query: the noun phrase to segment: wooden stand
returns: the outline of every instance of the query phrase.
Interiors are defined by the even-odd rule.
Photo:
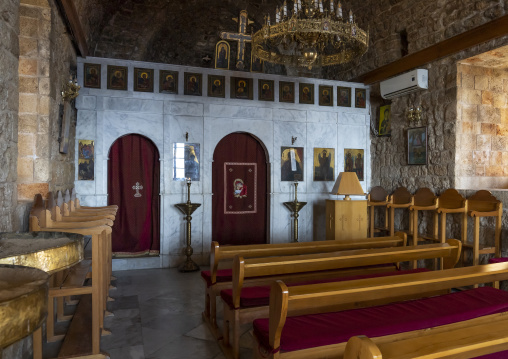
[[[350,200],[326,200],[326,240],[337,240],[356,239],[367,238],[367,228],[368,224],[367,217],[367,201],[365,200],[354,201]]]
[[[191,181],[187,182],[188,192],[188,199],[186,203],[181,203],[174,205],[186,216],[183,218],[187,220],[186,241],[186,248],[185,250],[186,260],[179,268],[179,272],[191,272],[196,271],[200,269],[198,265],[191,259],[193,253],[193,249],[191,245],[191,222],[192,218],[191,216],[194,211],[201,206],[201,204],[195,203],[191,203],[190,198],[190,191]]]

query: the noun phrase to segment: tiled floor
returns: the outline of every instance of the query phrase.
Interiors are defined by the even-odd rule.
[[[204,286],[199,272],[189,273],[181,273],[176,269],[149,269],[145,270],[121,271],[115,272],[117,289],[109,293],[116,301],[109,303],[109,308],[115,315],[105,320],[105,327],[111,329],[113,335],[101,338],[101,349],[110,354],[112,359],[163,359],[201,359],[224,358],[219,346],[210,334],[207,327],[202,320],[201,314],[204,308]],[[252,338],[247,325],[241,340],[241,359],[252,359],[250,347]]]

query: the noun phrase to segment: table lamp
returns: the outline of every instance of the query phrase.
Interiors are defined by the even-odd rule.
[[[341,172],[338,177],[336,181],[332,190],[331,194],[340,195],[345,195],[344,200],[349,201],[351,200],[350,195],[365,195],[364,191],[361,185],[355,172]]]

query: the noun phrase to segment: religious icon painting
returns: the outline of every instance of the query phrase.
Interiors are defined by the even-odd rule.
[[[258,100],[263,101],[274,101],[274,81],[272,80],[264,80],[260,79],[258,82]]]
[[[94,158],[89,159],[85,159],[79,158],[78,161],[78,180],[86,180],[93,181],[94,179]]]
[[[248,78],[243,78],[231,77],[231,98],[240,99],[246,99],[253,100],[253,92],[252,79]]]
[[[279,102],[283,102],[294,103],[295,99],[294,84],[293,82],[288,82],[280,81],[279,84]]]
[[[212,97],[225,98],[225,76],[209,75],[208,76],[208,97]]]
[[[159,77],[159,92],[161,93],[174,94],[178,94],[178,72],[176,71],[160,70]]]
[[[93,88],[101,88],[101,65],[99,64],[93,64],[85,63],[84,66],[84,87]]]
[[[359,88],[355,89],[355,107],[358,108],[366,108],[366,89],[357,89]]]
[[[379,136],[389,136],[391,133],[391,107],[390,105],[380,106],[379,132],[378,133]]]
[[[257,163],[225,162],[224,165],[224,214],[238,214],[257,213]]]
[[[230,52],[230,46],[228,42],[223,40],[217,42],[215,52],[215,68],[218,69],[224,69],[228,70],[229,68]]]
[[[337,106],[342,107],[351,107],[351,88],[347,87],[338,87],[337,90]]]
[[[427,137],[427,126],[422,126],[424,127],[410,128],[407,130],[408,146],[408,165],[426,165],[427,163],[428,152],[427,145],[428,138]]]
[[[200,181],[200,143],[174,143],[173,150],[173,181],[184,181],[190,178],[193,181]]]
[[[281,181],[303,181],[304,169],[304,147],[281,147]]]
[[[364,149],[344,149],[344,172],[356,172],[359,182],[364,180]]]
[[[253,56],[253,54],[251,54],[251,72],[255,72],[260,73],[264,72],[264,64],[262,60],[258,58]]]
[[[299,103],[304,104],[314,104],[314,84],[303,83],[299,83]]]
[[[107,88],[114,90],[127,90],[127,84],[128,80],[127,73],[127,67],[120,66],[116,66],[108,65],[107,70]]]
[[[92,140],[78,140],[78,159],[93,159],[94,157],[94,141]]]
[[[185,72],[184,75],[184,84],[185,82],[184,93],[185,95],[202,96],[202,75],[198,73],[189,73]]]
[[[333,88],[332,86],[328,86],[320,85],[319,88],[319,105],[322,106],[333,106]]]
[[[334,174],[335,154],[335,150],[332,148],[314,148],[314,168],[313,181],[335,181]]]
[[[154,69],[134,68],[134,91],[145,92],[153,92],[153,88],[154,86],[153,82],[154,78]]]

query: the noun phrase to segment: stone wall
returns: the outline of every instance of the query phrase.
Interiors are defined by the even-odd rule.
[[[508,70],[458,64],[458,111],[459,115],[457,123],[457,157],[456,186],[460,188],[508,188],[508,128],[508,110],[507,106],[508,90]]]
[[[69,80],[71,70],[75,73],[76,55],[55,4],[52,0],[36,1],[22,0],[20,6],[20,34],[19,38],[20,50],[19,73],[19,122],[18,135],[19,139],[18,154],[18,200],[23,208],[18,213],[21,228],[27,229],[26,215],[35,194],[40,193],[46,195],[48,191],[73,187],[74,171],[75,111],[72,109],[69,154],[59,154],[59,143],[61,120],[61,92],[63,84]]]
[[[18,118],[18,65],[19,47],[18,43],[19,27],[19,5],[17,0],[5,0],[2,4],[2,10],[0,14],[0,126],[0,232],[16,230],[18,226],[14,222],[17,198],[16,191],[17,167]]]

